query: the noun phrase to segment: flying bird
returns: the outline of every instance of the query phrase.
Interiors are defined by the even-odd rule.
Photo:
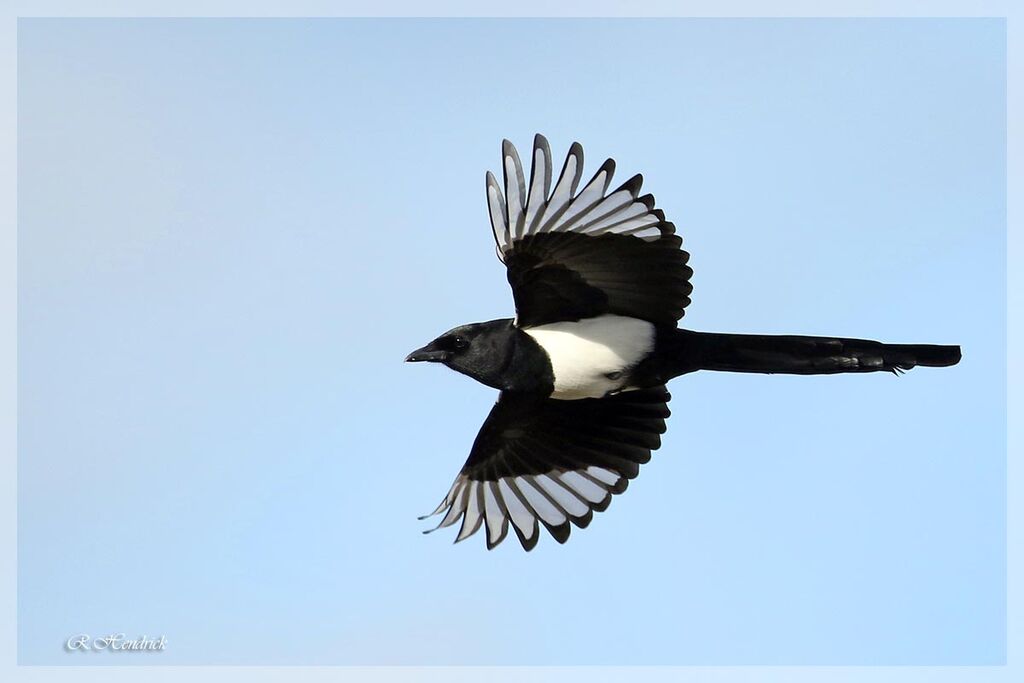
[[[486,527],[486,545],[489,550],[506,538],[510,526],[527,552],[538,543],[540,524],[561,544],[569,538],[571,525],[583,528],[622,491],[659,446],[669,417],[667,381],[700,370],[758,373],[817,374],[887,371],[898,374],[917,366],[947,367],[959,362],[960,346],[886,344],[867,340],[830,337],[705,333],[677,327],[690,301],[692,272],[680,238],[650,194],[640,195],[642,176],[636,175],[608,193],[616,163],[609,158],[577,193],[583,173],[583,148],[573,142],[552,190],[554,171],[548,140],[535,136],[528,181],[515,147],[506,139],[502,146],[503,187],[489,171],[486,176],[487,204],[499,259],[504,263],[515,303],[515,317],[458,326],[408,355],[406,362],[437,362],[501,391],[453,485],[431,515],[444,514],[436,530],[461,522],[456,543]]]

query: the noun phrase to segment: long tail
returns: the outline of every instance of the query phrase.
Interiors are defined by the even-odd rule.
[[[898,373],[918,366],[943,367],[957,364],[961,358],[960,346],[888,344],[867,340],[828,337],[749,335],[693,332],[688,330],[672,330],[667,339],[659,338],[660,355],[672,376],[702,369],[709,370],[756,373],[819,374],[884,371]]]

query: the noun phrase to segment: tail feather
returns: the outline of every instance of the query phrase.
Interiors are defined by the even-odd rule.
[[[886,344],[875,341],[832,337],[753,335],[705,333],[674,329],[672,356],[679,367],[673,368],[675,375],[701,369],[723,371],[759,373],[820,374],[885,371],[899,373],[918,366],[943,367],[957,364],[961,358],[960,346],[901,344]]]

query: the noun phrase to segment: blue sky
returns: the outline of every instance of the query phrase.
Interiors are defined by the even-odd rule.
[[[64,653],[60,645],[73,633],[165,634],[170,644],[158,663],[661,664],[996,664],[1005,657],[1005,24],[995,20],[419,20],[21,21],[19,35],[19,651],[21,663],[116,663]],[[488,554],[478,536],[453,548],[450,535],[420,536],[416,516],[433,509],[457,472],[495,394],[442,368],[402,365],[404,354],[457,323],[512,315],[511,298],[488,231],[483,172],[497,169],[503,136],[525,147],[539,130],[559,156],[574,139],[584,144],[590,169],[614,155],[622,180],[639,171],[691,251],[695,291],[683,325],[700,330],[838,335],[963,345],[962,365],[903,376],[771,377],[702,373],[674,381],[671,424],[660,452],[610,509],[562,547],[547,539],[527,556],[511,542]]]

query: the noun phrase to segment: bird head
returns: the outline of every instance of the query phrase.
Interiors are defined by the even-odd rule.
[[[405,358],[406,362],[437,362],[495,388],[503,388],[500,376],[501,369],[505,366],[514,338],[511,328],[511,319],[502,319],[488,322],[463,325],[452,329],[439,336],[426,345],[412,352]]]

